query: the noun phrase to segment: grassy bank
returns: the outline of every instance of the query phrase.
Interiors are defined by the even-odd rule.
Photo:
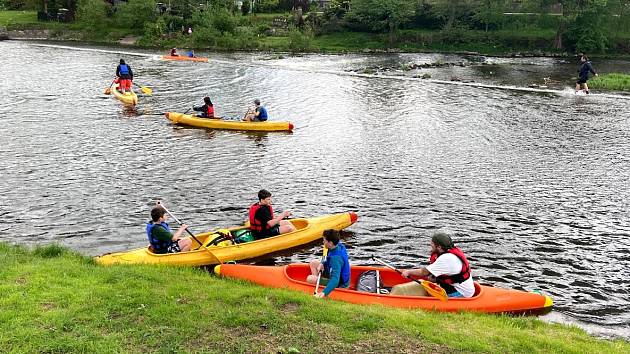
[[[497,352],[626,353],[630,351],[630,344],[622,340],[610,341],[593,338],[577,328],[544,323],[533,318],[467,314],[448,314],[390,309],[374,306],[359,306],[327,300],[320,300],[292,291],[267,289],[241,282],[218,279],[199,269],[140,266],[103,267],[86,258],[57,246],[49,246],[32,250],[0,244],[0,294],[0,347],[7,352],[119,352],[310,353],[392,352],[405,353],[432,352]]]
[[[588,81],[588,87],[594,89],[607,90],[626,91],[630,91],[630,75],[626,74],[616,73],[612,73],[608,74],[602,75],[595,77]]]
[[[0,26],[10,28],[15,25],[37,24],[37,13],[34,11],[0,11]]]

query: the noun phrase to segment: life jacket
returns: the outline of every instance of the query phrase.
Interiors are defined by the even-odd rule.
[[[442,286],[447,293],[450,294],[457,291],[451,284],[458,283],[462,283],[466,280],[470,278],[470,268],[469,263],[466,258],[463,252],[457,247],[454,247],[446,251],[458,257],[462,262],[462,268],[459,274],[451,275],[442,275],[436,278],[436,282],[441,286]],[[439,256],[440,255],[436,253],[432,253],[430,257],[430,264],[432,264],[436,261]]]
[[[120,64],[119,67],[119,73],[121,76],[125,75],[129,75],[129,69],[128,65],[124,64]]]
[[[264,205],[262,205],[258,203],[254,203],[250,208],[249,213],[250,229],[253,231],[257,232],[261,232],[264,230],[268,229],[268,225],[264,225],[260,223],[260,221],[255,218],[256,212]],[[273,209],[271,205],[266,206],[270,209],[270,211],[272,219],[273,219],[274,215],[273,213]]]
[[[268,117],[268,115],[267,111],[264,107],[260,106],[261,107],[257,107],[257,111],[259,112],[258,119],[260,121],[267,121]]]
[[[147,222],[146,231],[148,240],[155,253],[159,254],[166,253],[168,248],[172,242],[171,240],[165,241],[160,240],[155,237],[152,233],[153,229],[158,226],[162,227],[169,232],[171,232],[169,225],[165,222],[157,224],[151,221]]]
[[[207,113],[206,111],[207,117],[214,117],[214,107],[210,105],[206,105],[207,109]]]
[[[340,285],[349,283],[350,279],[350,266],[347,251],[345,247],[341,241],[340,241],[334,249],[329,250],[325,262],[325,269],[330,275],[331,267],[330,257],[337,256],[342,257],[343,263],[341,270],[340,279]]]

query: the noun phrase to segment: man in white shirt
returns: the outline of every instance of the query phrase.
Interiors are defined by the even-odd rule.
[[[402,274],[407,278],[426,278],[437,283],[445,290],[449,297],[461,297],[468,298],[474,295],[475,289],[469,264],[464,254],[459,248],[455,247],[450,236],[444,233],[437,233],[432,236],[430,264],[428,266],[418,269],[403,270]],[[414,282],[397,285],[392,290],[391,295],[408,295],[427,296],[426,290],[421,286]]]

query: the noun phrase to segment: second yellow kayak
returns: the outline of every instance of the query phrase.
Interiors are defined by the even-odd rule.
[[[204,128],[217,129],[237,130],[256,131],[292,131],[294,127],[292,123],[284,121],[275,121],[251,122],[232,120],[226,120],[218,118],[214,119],[202,118],[191,115],[173,112],[168,112],[164,114],[172,123]]]

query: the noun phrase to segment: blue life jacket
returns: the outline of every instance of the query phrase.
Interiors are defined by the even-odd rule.
[[[340,284],[345,284],[349,283],[350,279],[350,266],[346,249],[341,240],[334,249],[329,250],[326,258],[325,265],[326,270],[329,275],[331,271],[330,262],[330,258],[333,256],[338,256],[342,258],[343,264],[341,269],[340,280]]]
[[[258,120],[262,121],[266,121],[268,119],[268,115],[267,111],[264,107],[260,106],[256,108],[259,111]]]
[[[152,232],[155,227],[159,225],[168,231],[172,233],[170,228],[168,224],[164,222],[157,224],[151,221],[147,222],[146,231],[148,240],[152,247],[154,252],[158,254],[167,253],[168,248],[172,242],[171,240],[166,241],[162,241],[158,239],[154,236]]]
[[[128,65],[124,64],[120,64],[119,67],[119,72],[121,76],[124,75],[129,75],[129,69]]]

